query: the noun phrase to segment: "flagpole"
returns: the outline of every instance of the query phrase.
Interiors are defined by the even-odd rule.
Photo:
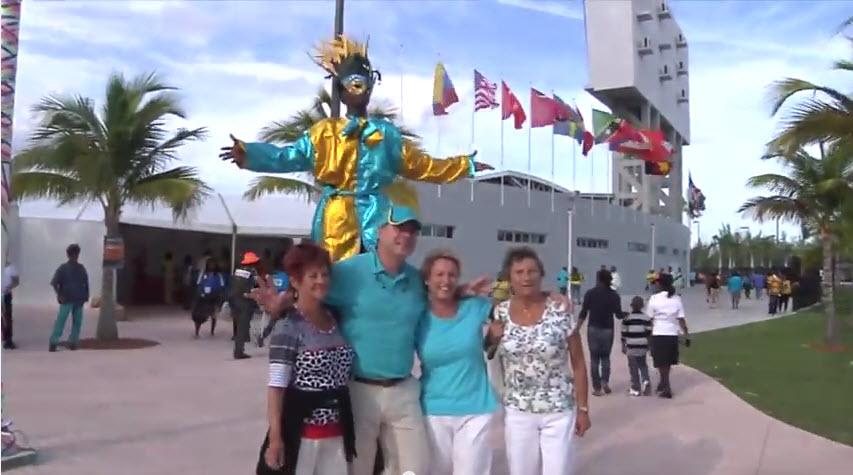
[[[502,176],[501,174],[500,189],[500,201],[502,207],[504,203],[504,184],[506,171],[505,167],[504,150],[504,123],[505,121],[502,116],[504,114],[501,112],[498,116],[500,120],[500,161]],[[501,83],[501,94],[502,92],[501,106],[503,109],[503,80]]]
[[[404,86],[403,88],[404,80],[404,69],[403,60],[404,56],[403,45],[401,42],[400,47],[400,57],[399,61],[401,70],[400,71],[400,88],[399,115],[400,125],[403,125],[404,119],[403,113],[404,97]]]
[[[437,134],[437,146],[436,155],[441,158],[441,114],[436,116]],[[437,190],[437,195],[440,199],[442,190],[442,185],[438,183]],[[439,52],[437,55],[437,63],[441,63],[440,54]],[[445,69],[445,75],[447,74]],[[442,93],[443,96],[443,90]]]
[[[531,178],[532,170],[532,104],[533,97],[532,96],[532,82],[529,83],[530,95],[529,109],[531,116],[528,126],[528,142],[527,179],[527,197],[528,207],[531,207],[531,188],[532,182]]]
[[[571,139],[572,151],[572,190],[573,192],[578,190],[576,178],[576,160],[577,144]]]
[[[591,216],[594,215],[594,184],[594,153],[590,150],[589,159],[590,162],[591,182],[590,194],[591,198],[590,202],[591,204]]]
[[[475,148],[475,127],[476,105],[476,89],[477,85],[475,79],[474,95],[474,99],[472,102],[471,127],[471,145],[469,150],[473,151]],[[470,199],[472,203],[474,200],[474,184],[475,180],[471,179],[470,188]]]
[[[554,188],[555,184],[555,140],[553,130],[554,125],[552,125],[551,130],[552,130],[551,141],[551,211],[553,212],[555,208],[555,192]],[[554,98],[554,92],[552,89],[551,93],[551,97]]]
[[[572,157],[572,181],[573,191],[577,191],[578,189],[576,178],[576,150],[577,146],[573,139],[572,142],[573,146],[572,148],[573,152]],[[575,110],[579,112],[574,97],[571,102],[575,105]]]

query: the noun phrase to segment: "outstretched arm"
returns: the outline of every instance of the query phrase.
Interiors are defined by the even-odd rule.
[[[436,183],[451,183],[461,178],[474,176],[476,170],[473,155],[458,156],[445,159],[435,159],[422,150],[414,143],[404,140],[402,144],[401,160],[399,174],[408,179]]]
[[[308,132],[294,143],[281,147],[272,144],[260,142],[247,143],[230,136],[234,142],[233,147],[225,147],[220,155],[223,160],[231,160],[241,168],[247,169],[252,171],[268,173],[286,173],[313,170],[315,161],[315,149]]]

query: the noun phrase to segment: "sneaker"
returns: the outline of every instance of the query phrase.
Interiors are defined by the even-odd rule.
[[[658,394],[659,397],[668,399],[672,399],[673,396],[671,390],[667,389],[662,391]]]
[[[49,344],[49,352],[56,352],[57,349],[57,345],[55,344]]]
[[[239,360],[251,358],[251,356],[244,353],[240,354],[235,354],[234,357],[235,360]]]
[[[605,383],[603,386],[603,390],[605,394],[611,394],[612,392],[612,391],[608,384]]]
[[[3,344],[3,348],[6,349],[12,350],[17,348],[17,347],[14,342],[10,341],[8,341]]]
[[[641,395],[640,391],[632,388],[632,389],[629,390],[629,395],[633,397],[638,397]]]
[[[644,382],[643,380],[641,387],[641,391],[644,396],[650,396],[651,394],[651,386],[650,381],[646,380]]]
[[[600,389],[594,389],[592,393],[593,396],[602,396],[603,394],[602,390]]]

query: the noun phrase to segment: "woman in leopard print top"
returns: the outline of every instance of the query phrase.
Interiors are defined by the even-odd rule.
[[[322,303],[326,295],[331,265],[328,252],[312,243],[295,245],[285,258],[285,267],[297,296],[296,305],[276,322],[270,339],[268,398],[269,433],[262,447],[257,469],[259,475],[274,474],[317,473],[328,475],[346,475],[348,463],[354,455],[354,433],[351,408],[347,387],[351,374],[353,352],[338,330],[336,311]]]

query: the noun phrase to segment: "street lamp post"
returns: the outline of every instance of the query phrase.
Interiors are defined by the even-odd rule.
[[[657,250],[656,241],[656,235],[655,224],[651,222],[651,268],[654,269],[656,268],[656,254]]]
[[[335,6],[334,29],[334,34],[335,38],[339,38],[343,33],[344,7],[344,0],[336,0]],[[332,77],[332,86],[330,112],[332,118],[340,118],[340,100],[338,88],[335,85],[335,79]]]
[[[750,230],[748,226],[742,226],[738,229],[745,232],[744,233],[745,236],[749,236],[750,232]],[[747,244],[747,250],[750,260],[750,265],[751,267],[752,257],[752,253]]]

